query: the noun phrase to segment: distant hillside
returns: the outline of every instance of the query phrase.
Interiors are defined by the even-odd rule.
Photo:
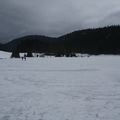
[[[67,49],[68,48],[73,51],[77,52],[93,54],[120,54],[120,26],[108,26],[110,27],[98,28],[94,29],[90,29],[82,30],[74,32],[71,33],[60,37],[59,39],[64,40],[67,45]]]
[[[35,35],[29,35],[31,36],[27,36],[19,38],[7,43],[2,46],[2,50],[7,51],[11,51],[11,52],[15,50],[19,50],[21,52],[25,52],[29,50],[35,51],[36,50],[41,49],[42,51],[41,47],[45,47],[44,44],[47,43],[54,41],[54,38],[47,37],[43,36]]]
[[[0,48],[3,44],[0,43]]]
[[[108,27],[82,30],[73,32],[66,35],[62,36],[58,38],[54,38],[43,36],[35,35],[27,36],[20,38],[14,40],[10,42],[3,45],[2,45],[1,49],[5,51],[9,51],[28,52],[33,52],[56,53],[62,54],[73,53],[79,53],[98,54],[120,54],[120,45],[119,40],[120,42],[120,26],[110,26]]]
[[[3,44],[0,43],[0,51],[2,48]]]

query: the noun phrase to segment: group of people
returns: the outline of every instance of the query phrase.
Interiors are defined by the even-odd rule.
[[[26,62],[26,59],[27,55],[25,53],[23,57],[21,57],[23,61],[24,59]]]

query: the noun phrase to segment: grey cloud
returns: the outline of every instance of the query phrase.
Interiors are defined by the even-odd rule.
[[[30,14],[25,10],[20,8],[9,1],[10,2],[0,1],[0,38],[1,42],[8,40],[12,40],[11,39],[16,37],[24,33],[29,30],[28,17],[27,15]]]
[[[118,12],[114,12],[105,17],[99,24],[100,24],[100,26],[114,25],[115,24],[120,25],[120,11],[116,11]]]
[[[67,0],[1,0],[0,3],[0,38],[1,42],[4,42],[23,35],[34,34],[39,34],[51,36],[59,36],[66,33],[76,30],[82,29],[90,27],[94,27],[103,26],[107,24],[119,24],[119,15],[120,7],[119,9],[120,4],[119,0]]]

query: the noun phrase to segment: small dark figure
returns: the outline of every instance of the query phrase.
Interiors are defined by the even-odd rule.
[[[26,62],[26,57],[24,57],[24,58]]]
[[[39,57],[38,53],[37,56],[38,57]]]
[[[25,57],[22,57],[22,61],[24,58]]]
[[[26,54],[24,54],[24,59],[26,62]]]

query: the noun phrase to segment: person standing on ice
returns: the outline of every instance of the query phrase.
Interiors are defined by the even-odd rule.
[[[24,57],[23,55],[22,60],[25,60],[26,62],[26,54],[24,54]]]
[[[24,55],[24,59],[26,62],[26,57],[27,57],[25,53]]]
[[[24,57],[21,57],[22,59],[23,62]]]

